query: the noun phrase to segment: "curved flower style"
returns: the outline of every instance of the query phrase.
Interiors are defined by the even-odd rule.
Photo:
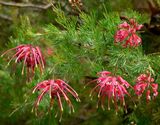
[[[115,37],[115,41],[113,42],[117,43],[119,42],[121,43],[125,41],[126,42],[122,44],[122,46],[127,47],[127,46],[134,47],[138,46],[142,41],[140,37],[136,34],[136,31],[141,29],[143,26],[144,25],[139,25],[134,19],[130,19],[129,22],[129,24],[126,22],[123,23],[118,26],[119,30],[116,32]]]
[[[99,100],[98,103],[100,100],[102,109],[104,109],[104,107],[105,99],[108,98],[108,110],[110,110],[110,100],[111,102],[111,99],[114,104],[117,112],[118,109],[117,102],[120,100],[121,105],[125,106],[125,101],[124,96],[126,95],[130,96],[130,95],[127,90],[130,86],[132,89],[132,86],[120,76],[113,76],[112,77],[111,72],[105,71],[103,71],[98,73],[99,78],[97,78],[97,79],[90,82],[91,84],[91,82],[95,82],[96,80],[97,84],[92,90],[90,94],[90,97],[94,91],[98,89],[98,96]]]
[[[151,91],[153,95],[152,98],[156,98],[154,97],[158,96],[158,84],[154,83],[154,79],[152,78],[150,74],[140,74],[142,75],[138,76],[136,83],[136,85],[134,87],[135,92],[139,97],[142,96],[142,95],[146,89],[146,99],[148,103],[151,99]]]
[[[8,63],[8,65],[9,65],[11,61],[15,58],[15,63],[18,63],[23,61],[22,76],[24,73],[24,68],[25,64],[27,66],[27,70],[28,74],[29,74],[33,73],[34,75],[35,68],[36,66],[37,68],[38,64],[41,71],[41,73],[44,68],[45,61],[44,60],[43,56],[39,47],[38,46],[34,47],[31,45],[20,45],[7,51],[2,54],[1,56],[5,56],[4,55],[9,53],[11,51],[15,50],[15,54],[12,56]]]
[[[60,79],[56,79],[58,80],[46,80],[37,84],[34,89],[33,92],[33,94],[36,90],[40,90],[41,92],[37,99],[36,103],[35,101],[35,105],[34,107],[36,112],[37,112],[37,108],[44,95],[47,93],[49,94],[51,99],[50,102],[50,109],[53,105],[53,102],[55,98],[58,100],[58,104],[60,108],[60,116],[61,114],[60,121],[61,121],[63,109],[61,98],[62,97],[64,97],[65,100],[68,104],[70,108],[70,112],[72,110],[74,113],[74,108],[67,94],[68,93],[69,93],[74,97],[75,97],[77,101],[80,101],[79,97],[78,96],[78,95],[74,89],[62,80]]]

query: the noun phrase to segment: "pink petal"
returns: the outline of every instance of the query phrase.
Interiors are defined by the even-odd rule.
[[[121,23],[123,24],[119,24],[118,28],[120,28],[129,29],[130,25],[126,22]]]
[[[146,95],[147,102],[148,101],[150,101],[151,100],[150,91],[151,90],[147,90]]]
[[[129,34],[130,33],[126,30],[120,29],[122,30],[118,30],[115,35],[115,43],[119,42],[123,42],[128,36]]]
[[[143,26],[144,25],[138,25],[136,28],[136,30],[140,30]]]

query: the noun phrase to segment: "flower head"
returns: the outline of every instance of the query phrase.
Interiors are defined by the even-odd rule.
[[[98,75],[99,77],[95,80],[90,82],[90,83],[92,82],[96,82],[97,84],[92,90],[90,94],[90,97],[94,91],[97,90],[98,90],[98,96],[99,100],[98,103],[100,100],[102,109],[104,109],[104,104],[106,97],[108,100],[108,108],[110,111],[110,100],[111,102],[111,99],[114,104],[116,108],[116,112],[118,110],[117,103],[120,99],[120,103],[124,106],[125,106],[125,97],[124,99],[125,95],[131,96],[130,95],[127,90],[130,87],[132,87],[129,83],[120,76],[114,76],[110,73],[112,72],[106,71],[101,71],[103,72],[99,72]]]
[[[37,84],[34,88],[33,90],[33,94],[36,90],[39,90],[41,92],[37,99],[36,103],[35,101],[35,105],[34,107],[37,113],[37,108],[44,95],[47,93],[49,94],[51,100],[50,101],[50,105],[51,103],[50,108],[51,108],[53,104],[53,102],[56,98],[58,100],[58,104],[60,109],[60,116],[61,114],[60,120],[61,120],[63,109],[61,98],[64,97],[64,99],[68,104],[70,108],[70,112],[72,110],[74,113],[74,108],[67,94],[69,93],[74,97],[75,97],[77,101],[80,101],[79,97],[78,96],[78,95],[74,89],[65,82],[64,81],[60,79],[55,79],[57,80],[46,80]]]
[[[144,25],[139,25],[134,19],[130,19],[129,22],[130,23],[125,22],[123,23],[118,26],[119,30],[116,32],[115,37],[115,43],[119,43],[117,42],[123,43],[122,46],[127,47],[127,46],[134,47],[138,46],[142,41],[140,37],[136,34],[136,31],[140,30],[143,26]]]
[[[146,98],[147,102],[151,100],[151,99],[156,97],[157,95],[158,97],[158,84],[154,83],[154,80],[149,73],[147,74],[141,74],[141,75],[137,77],[136,85],[134,87],[135,92],[139,97],[142,96],[142,95],[146,89]],[[151,95],[152,93],[152,97]]]
[[[35,67],[39,66],[39,67],[41,71],[45,68],[44,67],[45,62],[43,56],[39,47],[38,46],[34,47],[31,45],[20,45],[7,51],[2,54],[1,56],[5,56],[4,55],[9,53],[10,51],[14,51],[15,53],[11,58],[8,63],[8,66],[12,60],[15,59],[15,63],[18,63],[23,62],[22,75],[24,74],[24,69],[25,65],[27,68],[27,72],[30,73],[28,74],[33,73],[34,75]]]

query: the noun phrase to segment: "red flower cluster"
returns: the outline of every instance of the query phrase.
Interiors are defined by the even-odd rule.
[[[142,75],[138,76],[136,83],[136,85],[134,87],[135,92],[138,96],[142,96],[142,95],[146,89],[146,98],[147,102],[151,100],[151,92],[153,93],[153,97],[154,99],[157,95],[158,97],[158,84],[154,83],[154,79],[152,78],[150,74],[140,74]]]
[[[11,58],[8,63],[8,65],[9,65],[11,61],[15,58],[15,63],[18,63],[23,61],[23,62],[22,74],[24,74],[24,66],[26,65],[28,69],[27,72],[28,70],[28,74],[29,74],[33,73],[34,75],[35,66],[36,68],[38,64],[41,71],[41,73],[44,68],[44,66],[45,62],[40,49],[38,46],[34,47],[31,45],[20,45],[7,51],[2,54],[1,56],[3,56],[9,52],[13,50],[15,50],[15,53]]]
[[[123,23],[118,26],[119,30],[116,32],[115,37],[115,43],[121,42],[119,43],[126,42],[122,44],[122,46],[127,47],[127,46],[134,47],[138,46],[142,41],[140,37],[136,34],[136,31],[141,29],[143,26],[144,25],[139,25],[134,19],[130,19],[129,22],[129,24],[126,22]]]
[[[100,102],[101,100],[101,105],[104,110],[104,106],[105,98],[108,98],[108,110],[110,110],[110,102],[112,99],[115,105],[117,111],[118,109],[117,103],[119,99],[121,103],[121,105],[125,106],[125,101],[124,96],[126,95],[130,96],[130,95],[127,90],[127,88],[132,87],[131,85],[120,76],[113,76],[112,77],[111,72],[105,71],[103,71],[98,73],[99,76],[100,77],[95,80],[91,82],[93,82],[97,81],[97,85],[92,89],[91,94],[91,96],[93,92],[97,89],[99,89],[98,96]]]
[[[60,116],[61,114],[60,120],[61,120],[63,109],[61,98],[62,97],[64,97],[65,100],[68,104],[70,108],[70,111],[71,109],[74,113],[74,108],[68,96],[67,97],[67,93],[69,93],[76,98],[77,101],[80,101],[79,97],[78,96],[78,95],[74,89],[62,80],[60,79],[56,79],[58,80],[46,80],[37,84],[34,89],[33,92],[33,94],[36,90],[40,90],[41,92],[35,104],[35,109],[37,112],[37,108],[44,95],[47,93],[49,93],[51,99],[50,108],[51,108],[53,104],[53,100],[56,98],[58,99],[58,103],[60,108]]]

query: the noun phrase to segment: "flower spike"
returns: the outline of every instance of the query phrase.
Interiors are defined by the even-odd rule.
[[[46,80],[39,83],[34,87],[33,92],[34,94],[34,92],[39,90],[41,92],[37,99],[37,102],[36,100],[34,108],[37,115],[37,110],[38,106],[42,99],[45,94],[48,93],[50,96],[50,106],[54,105],[53,104],[53,100],[57,99],[58,101],[58,105],[60,109],[60,122],[61,120],[62,115],[63,111],[62,98],[62,96],[67,103],[71,111],[74,112],[74,108],[68,96],[68,92],[69,93],[77,100],[80,101],[79,97],[78,96],[78,95],[74,89],[62,80],[61,79],[58,79],[54,80]],[[49,111],[51,108],[52,107],[49,107]]]
[[[117,112],[118,108],[118,105],[117,104],[120,99],[121,104],[125,107],[125,98],[124,100],[125,95],[129,95],[127,96],[131,97],[127,90],[129,88],[134,88],[131,85],[120,76],[113,76],[111,72],[106,71],[102,71],[102,72],[97,73],[99,77],[96,80],[92,81],[97,83],[97,85],[91,90],[90,95],[91,97],[93,92],[97,92],[98,89],[98,96],[99,100],[98,103],[99,103],[100,101],[101,105],[101,106],[104,111],[105,108],[104,107],[105,99],[108,98],[108,110],[110,110],[110,100],[111,102],[111,99],[114,104]],[[92,82],[91,80],[90,84]],[[98,108],[98,104],[97,105]]]
[[[134,88],[136,95],[138,95],[140,98],[145,91],[146,89],[146,101],[148,102],[153,98],[157,97],[158,95],[158,84],[156,83],[154,83],[154,79],[152,78],[150,73],[146,73],[148,74],[140,74],[137,78],[136,83],[134,87]],[[151,95],[152,93],[152,97]]]
[[[15,53],[11,58],[8,63],[8,65],[10,64],[13,59],[15,59],[15,63],[18,63],[23,62],[22,71],[22,76],[24,73],[24,69],[26,65],[27,69],[27,74],[29,74],[29,76],[33,76],[35,71],[35,67],[39,66],[41,72],[43,71],[45,62],[44,58],[41,51],[39,47],[34,47],[31,45],[27,45],[24,44],[20,45],[16,47],[9,50],[8,50],[1,55],[1,57],[7,54],[9,54],[9,52],[14,51],[15,51]]]
[[[122,46],[125,47],[129,46],[132,47],[137,47],[142,41],[140,37],[135,33],[143,27],[143,25],[139,25],[134,19],[130,19],[129,22],[130,23],[124,22],[118,26],[118,29],[120,29],[116,32],[115,37],[115,41],[113,42],[118,43],[123,43]]]

